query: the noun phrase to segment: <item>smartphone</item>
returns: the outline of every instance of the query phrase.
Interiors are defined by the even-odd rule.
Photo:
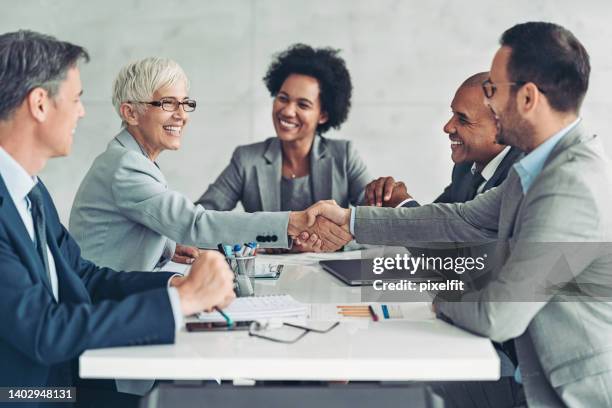
[[[241,321],[235,322],[232,326],[228,326],[226,322],[190,322],[186,323],[186,328],[188,332],[209,331],[229,331],[244,330],[248,330],[249,326],[251,325],[252,321]]]

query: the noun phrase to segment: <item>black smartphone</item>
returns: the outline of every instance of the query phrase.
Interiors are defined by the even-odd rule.
[[[234,322],[233,326],[228,326],[226,322],[190,322],[186,323],[186,327],[187,331],[191,332],[206,331],[227,331],[244,330],[248,330],[249,326],[251,325],[252,321],[240,321],[238,322]]]

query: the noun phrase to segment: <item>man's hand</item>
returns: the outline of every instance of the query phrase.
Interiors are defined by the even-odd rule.
[[[338,206],[332,199],[315,204],[304,211],[290,213],[288,230],[288,234],[295,239],[303,232],[307,232],[310,236],[315,233],[321,241],[321,250],[327,252],[336,251],[352,240],[352,236],[349,232],[348,221],[342,223],[343,217],[338,216],[340,212],[344,210]],[[323,210],[337,219],[330,220],[328,216],[323,214]],[[329,209],[324,209],[323,205],[329,206]],[[317,216],[322,215],[326,218]]]
[[[365,189],[366,203],[371,206],[395,207],[406,200],[412,198],[407,192],[406,185],[402,182],[397,182],[391,177],[381,177],[367,184]]]
[[[337,225],[342,227],[345,231],[349,232],[349,227],[351,210],[338,206],[334,200],[321,200],[305,210],[308,217],[308,224],[311,225],[314,223],[318,216],[323,216]]]
[[[172,258],[173,262],[184,264],[191,264],[198,258],[199,252],[198,248],[194,247],[177,244],[176,247],[175,252]]]
[[[177,287],[179,294],[181,305],[183,315],[187,316],[202,311],[211,311],[215,307],[223,308],[228,305],[235,297],[233,289],[233,273],[222,255],[216,251],[202,251],[199,256],[193,263],[189,275],[181,279],[171,279],[171,285]]]

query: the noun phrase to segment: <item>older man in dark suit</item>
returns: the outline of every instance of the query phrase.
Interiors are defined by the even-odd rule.
[[[451,183],[434,202],[439,203],[448,203],[465,202],[473,199],[478,194],[497,186],[503,182],[510,168],[522,154],[519,149],[495,143],[495,137],[497,130],[493,114],[484,103],[481,85],[488,77],[488,72],[481,72],[466,79],[458,89],[451,104],[452,116],[444,127],[444,132],[448,134],[451,145],[451,157],[455,165],[453,169]],[[392,177],[381,177],[366,186],[366,199],[369,205],[389,207],[410,207],[419,206],[419,203],[410,196],[404,183],[395,181]]]

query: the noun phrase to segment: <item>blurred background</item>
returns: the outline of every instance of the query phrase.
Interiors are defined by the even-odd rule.
[[[450,103],[459,84],[471,74],[488,69],[502,31],[517,23],[533,20],[553,21],[571,30],[585,46],[591,55],[592,72],[590,87],[581,113],[588,128],[603,137],[608,152],[612,152],[609,130],[612,123],[612,1],[518,0],[511,2],[430,0],[426,1],[371,0],[181,0],[107,0],[103,2],[32,0],[13,1],[0,13],[0,32],[32,29],[84,46],[91,53],[91,62],[81,67],[86,115],[79,123],[71,156],[52,160],[41,175],[53,196],[63,222],[67,223],[72,201],[85,172],[119,130],[120,121],[111,104],[112,83],[121,66],[134,59],[154,55],[176,59],[191,79],[191,96],[199,103],[186,129],[181,150],[163,152],[158,161],[171,187],[196,200],[227,164],[236,145],[257,142],[274,135],[271,117],[271,98],[261,80],[274,54],[297,42],[341,49],[354,82],[353,105],[348,120],[340,130],[329,132],[326,136],[353,139],[373,176],[391,175],[406,182],[409,192],[422,203],[432,201],[450,181],[450,143],[441,129],[450,116]]]

